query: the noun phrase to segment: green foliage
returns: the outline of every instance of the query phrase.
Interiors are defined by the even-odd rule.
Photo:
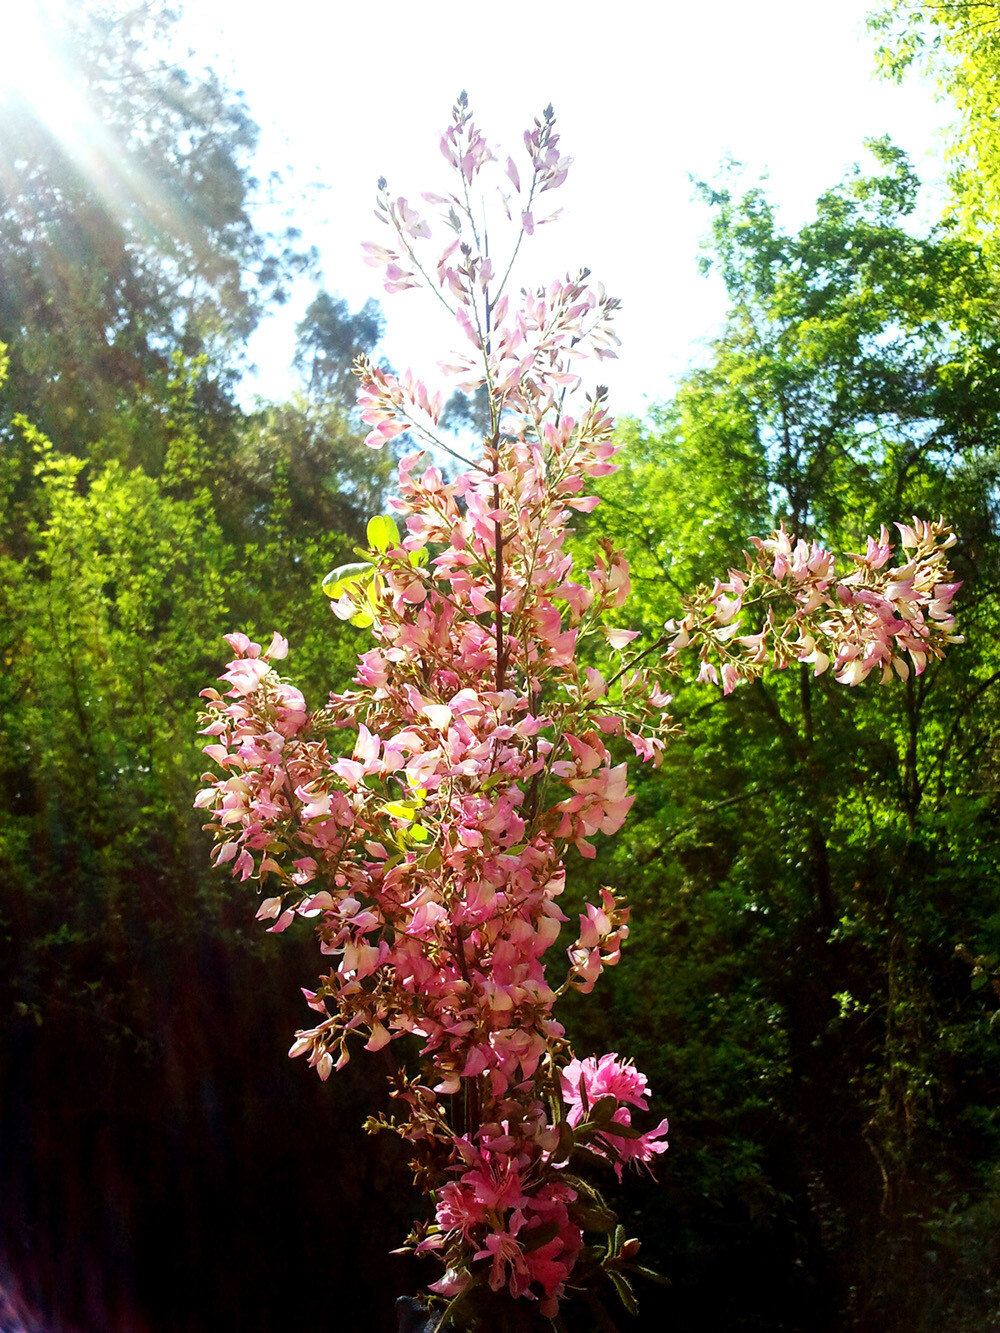
[[[297,1211],[326,1208],[326,1184],[280,1148],[288,1115],[335,1124],[347,1099],[371,1106],[374,1089],[342,1082],[341,1099],[318,1105],[297,1087],[271,1088],[300,1012],[282,1001],[306,975],[301,958],[255,931],[226,878],[206,866],[199,816],[190,806],[204,762],[196,734],[198,694],[225,661],[221,634],[240,627],[267,639],[278,628],[294,639],[294,668],[316,704],[332,683],[346,684],[358,649],[356,631],[337,624],[318,588],[322,574],[363,542],[365,518],[382,507],[388,463],[364,448],[354,421],[332,396],[240,411],[231,394],[246,338],[268,302],[282,300],[288,278],[310,265],[294,234],[270,235],[259,229],[249,160],[258,134],[241,101],[212,73],[192,71],[171,47],[173,16],[167,4],[92,1],[67,13],[51,75],[77,99],[69,129],[25,80],[0,92],[0,340],[0,424],[0,1082],[0,1254],[54,1324],[178,1328],[196,1316],[218,1327],[249,1308],[270,1326],[316,1323],[309,1298],[267,1288],[268,1264],[246,1264],[265,1227],[271,1243],[303,1255]],[[388,1197],[392,1165],[385,1152],[363,1156],[339,1128],[330,1162],[351,1220],[315,1228],[312,1265],[332,1236],[356,1273],[377,1250],[380,1209],[358,1222],[363,1195]],[[175,1294],[198,1287],[197,1316]]]
[[[624,889],[635,906],[633,936],[602,1019],[586,1021],[586,1051],[612,1048],[623,1030],[673,1123],[660,1267],[702,1294],[722,1251],[740,1298],[730,1305],[720,1296],[697,1328],[815,1327],[815,1309],[838,1310],[833,1327],[936,1328],[950,1300],[957,1327],[988,1326],[993,1310],[981,1284],[997,1282],[996,1253],[982,1245],[979,1295],[969,1296],[970,1266],[960,1247],[934,1238],[965,1234],[995,1206],[997,1049],[992,987],[977,990],[957,948],[995,954],[1000,925],[996,705],[1000,686],[997,487],[1000,360],[994,286],[977,248],[947,225],[916,235],[910,221],[918,184],[902,154],[878,142],[874,176],[854,175],[819,199],[815,218],[796,235],[784,234],[763,192],[703,191],[713,207],[711,263],[723,272],[732,306],[708,364],[685,378],[672,402],[622,429],[628,447],[594,517],[633,557],[635,627],[654,634],[688,589],[738,563],[747,536],[781,522],[836,549],[857,550],[865,531],[890,518],[948,512],[960,533],[964,646],[906,686],[847,690],[803,667],[739,691],[727,701],[708,687],[680,687],[673,710],[685,728],[658,772],[644,774],[627,829],[590,873]],[[786,1291],[781,1310],[768,1304],[773,1282]]]
[[[203,872],[190,796],[203,763],[196,731],[198,691],[218,673],[223,633],[239,626],[266,638],[278,627],[296,640],[296,665],[319,704],[331,679],[347,681],[357,652],[354,632],[335,623],[318,588],[323,570],[358,541],[363,514],[380,504],[384,471],[339,410],[296,404],[262,410],[235,431],[224,477],[199,431],[198,368],[177,359],[164,401],[155,406],[164,435],[156,476],[119,458],[130,418],[94,447],[90,461],[61,452],[22,415],[14,414],[9,445],[0,455],[0,736],[0,869],[15,892],[5,910],[8,942],[17,941],[18,958],[10,977],[17,1003],[42,1016],[58,998],[50,968],[55,943],[72,948],[59,967],[76,1003],[122,1005],[117,1021],[136,1032],[135,999],[107,997],[103,968],[77,970],[85,953],[116,960],[143,918],[159,919],[164,904],[148,901],[150,879],[175,898],[165,915],[174,930],[200,929],[199,913],[225,890]],[[24,458],[31,459],[30,485],[24,486]],[[139,400],[130,417],[152,406]]]
[[[266,640],[277,626],[295,646],[296,677],[306,691],[311,706],[321,704],[334,681],[347,681],[352,673],[363,636],[334,619],[320,586],[330,566],[349,560],[363,540],[367,516],[381,508],[392,460],[364,447],[362,436],[337,401],[315,403],[298,399],[285,404],[264,406],[242,424],[228,475],[220,479],[219,514],[240,550],[239,572],[230,589],[232,624]]]
[[[883,73],[897,83],[914,67],[935,79],[941,92],[953,100],[959,116],[950,133],[949,153],[952,164],[952,182],[960,215],[971,230],[982,238],[995,263],[995,244],[991,238],[1000,214],[1000,145],[996,136],[997,89],[1000,78],[1000,6],[992,0],[950,0],[946,3],[930,3],[926,0],[892,0],[869,17],[869,26],[882,42],[877,56]]]

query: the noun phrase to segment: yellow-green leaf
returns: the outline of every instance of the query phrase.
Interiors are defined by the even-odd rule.
[[[366,534],[369,545],[373,550],[384,552],[399,545],[400,535],[395,521],[389,516],[380,515],[373,517],[368,521]]]
[[[415,808],[404,805],[398,802],[391,802],[382,807],[383,812],[395,818],[410,821],[415,817]]]
[[[368,562],[358,562],[340,566],[326,575],[321,586],[324,594],[334,600],[338,599],[353,585],[360,583],[372,574],[373,566]]]

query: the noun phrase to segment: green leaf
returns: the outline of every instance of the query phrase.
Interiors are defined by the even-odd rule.
[[[556,1149],[552,1155],[552,1160],[555,1165],[567,1161],[572,1152],[575,1145],[575,1137],[574,1132],[568,1121],[562,1120],[559,1125],[559,1141]]]
[[[617,1216],[610,1208],[597,1205],[582,1205],[578,1203],[571,1206],[570,1213],[573,1219],[583,1230],[603,1234],[609,1234],[614,1228],[617,1222]]]
[[[634,1140],[642,1137],[641,1131],[634,1126],[623,1124],[616,1122],[613,1123],[609,1122],[603,1132],[609,1135],[624,1139]]]
[[[633,1316],[638,1315],[638,1306],[630,1285],[627,1280],[621,1273],[613,1270],[608,1272],[608,1276],[615,1287],[624,1308]]]
[[[557,1236],[559,1232],[559,1222],[551,1221],[520,1234],[518,1239],[524,1252],[529,1253],[545,1245]]]
[[[600,1126],[608,1125],[618,1107],[618,1099],[611,1095],[607,1095],[600,1098],[591,1105],[588,1118],[591,1123]]]
[[[574,1162],[583,1163],[595,1170],[609,1170],[612,1164],[607,1156],[593,1151],[579,1142],[582,1125],[576,1128],[577,1142],[572,1154]]]
[[[374,550],[384,552],[399,545],[400,536],[396,523],[391,517],[379,515],[370,519],[367,525],[366,535],[370,547]]]
[[[658,1285],[667,1286],[672,1285],[671,1280],[666,1276],[644,1266],[638,1265],[629,1265],[629,1271],[638,1275]]]
[[[391,802],[382,807],[383,813],[408,822],[414,819],[416,811],[415,807],[408,806],[398,802]]]
[[[360,584],[373,573],[373,567],[369,561],[349,563],[338,567],[326,575],[322,581],[321,588],[324,594],[333,600],[339,599],[352,585]]]

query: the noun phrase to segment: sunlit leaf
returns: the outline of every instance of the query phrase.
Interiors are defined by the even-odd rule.
[[[337,567],[325,576],[321,585],[323,593],[332,600],[339,599],[353,585],[357,585],[372,574],[373,566],[368,562],[356,562]]]
[[[403,804],[398,802],[390,802],[383,807],[383,812],[395,818],[407,821],[411,821],[415,815],[415,808]]]
[[[370,519],[367,525],[366,535],[370,547],[374,550],[384,552],[399,545],[400,535],[395,521],[389,516],[379,515]]]

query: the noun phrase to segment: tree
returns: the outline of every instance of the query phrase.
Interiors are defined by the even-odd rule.
[[[292,230],[275,237],[260,230],[254,216],[259,188],[248,167],[258,133],[243,104],[211,73],[197,73],[173,53],[173,10],[160,0],[94,2],[68,11],[63,25],[50,31],[51,77],[9,86],[0,103],[0,337],[11,349],[9,395],[63,449],[100,437],[121,405],[169,369],[171,354],[207,355],[213,371],[207,382],[225,400],[243,344],[269,301],[283,299],[288,278],[312,262]]]
[[[358,356],[371,353],[384,333],[384,323],[378,302],[369,298],[358,312],[351,315],[347,301],[320,291],[308,307],[302,320],[296,325],[296,350],[294,363],[304,378],[309,395],[321,401],[336,399],[347,408],[353,406],[357,384],[352,368]]]
[[[694,1140],[677,1147],[673,1178],[692,1213],[662,1222],[670,1247],[687,1252],[692,1304],[713,1301],[721,1248],[763,1323],[793,1317],[812,1327],[981,1327],[990,1317],[989,1297],[967,1301],[962,1287],[976,1268],[995,1273],[996,1256],[986,1236],[962,1251],[996,1207],[997,1137],[981,1116],[996,1094],[996,1053],[987,991],[973,991],[955,946],[995,953],[998,777],[994,723],[998,673],[998,334],[992,271],[976,245],[947,222],[920,235],[909,222],[918,184],[903,156],[878,143],[874,175],[854,174],[819,200],[815,218],[794,236],[784,232],[762,191],[705,190],[714,212],[710,261],[723,271],[730,297],[729,320],[709,359],[648,422],[628,424],[621,471],[603,483],[602,525],[632,550],[639,627],[679,613],[681,588],[739,560],[738,524],[794,523],[832,533],[850,551],[880,510],[955,516],[967,645],[895,693],[838,693],[808,670],[758,682],[723,706],[683,688],[674,706],[688,733],[643,782],[619,851],[593,873],[626,884],[636,909],[631,967],[641,975],[636,989],[612,977],[613,1001],[596,1032],[636,1029],[645,1068],[682,1103]],[[744,1300],[704,1316],[710,1326],[756,1327]],[[939,1256],[933,1281],[922,1284],[929,1251]],[[772,1304],[776,1288],[789,1294],[781,1311]]]
[[[993,0],[894,0],[869,17],[869,26],[884,42],[877,55],[883,73],[898,83],[913,66],[935,77],[942,94],[954,100],[959,118],[951,130],[949,152],[953,167],[951,178],[961,216],[989,250],[994,261],[992,237],[1000,213],[1000,155],[995,128],[998,103],[997,86],[1000,79],[1000,6]]]
[[[331,649],[328,608],[315,591],[329,565],[348,558],[363,529],[350,504],[380,504],[379,461],[335,411],[294,406],[257,414],[237,431],[239,465],[220,486],[217,452],[198,432],[205,423],[196,367],[177,362],[155,412],[163,438],[156,476],[127,458],[145,403],[134,403],[108,426],[111,442],[82,459],[59,450],[21,415],[11,422],[21,448],[0,450],[0,1076],[0,1252],[48,1323],[119,1329],[219,1328],[233,1318],[313,1326],[329,1303],[306,1289],[290,1294],[266,1259],[275,1243],[311,1266],[323,1263],[332,1228],[345,1276],[363,1272],[386,1229],[403,1226],[402,1195],[380,1190],[392,1154],[365,1155],[342,1125],[380,1107],[381,1088],[359,1075],[321,1103],[305,1081],[273,1096],[273,1069],[285,1046],[260,1036],[295,1024],[295,986],[309,975],[313,962],[252,937],[225,883],[206,868],[190,792],[202,763],[195,738],[196,690],[211,668],[214,642],[235,623],[274,625],[292,603],[310,689],[347,676],[356,632],[346,626]],[[355,1209],[300,1236],[301,1210],[326,1217],[329,1185],[304,1158],[281,1148],[289,1117],[325,1127],[341,1189]],[[25,458],[33,485],[20,491]]]
[[[318,1107],[309,1087],[272,1096],[273,1051],[258,1036],[294,1023],[282,1000],[307,973],[301,959],[251,939],[221,882],[204,867],[190,794],[198,769],[193,692],[208,673],[200,633],[213,642],[236,622],[269,631],[291,604],[311,689],[347,673],[355,631],[345,627],[331,652],[328,609],[314,593],[325,571],[349,557],[380,498],[385,469],[338,405],[297,402],[242,412],[231,397],[245,336],[304,260],[294,236],[267,237],[255,211],[261,194],[247,167],[257,133],[242,104],[212,75],[195,72],[169,54],[170,10],[160,5],[97,4],[70,15],[59,60],[6,94],[0,126],[0,326],[13,341],[0,409],[0,1024],[0,1251],[48,1322],[118,1328],[216,1327],[236,1318],[314,1326],[323,1313],[312,1293],[279,1287],[261,1237],[311,1266],[321,1261],[318,1233],[337,1233],[345,1273],[363,1272],[401,1199],[319,1227],[315,1244],[298,1236],[298,1208],[324,1213],[327,1189],[309,1165],[280,1148],[287,1116],[326,1126],[347,1200],[377,1195],[392,1153],[364,1156],[335,1124],[377,1107],[380,1090],[355,1077]],[[197,1311],[182,1293],[199,1290]]]

